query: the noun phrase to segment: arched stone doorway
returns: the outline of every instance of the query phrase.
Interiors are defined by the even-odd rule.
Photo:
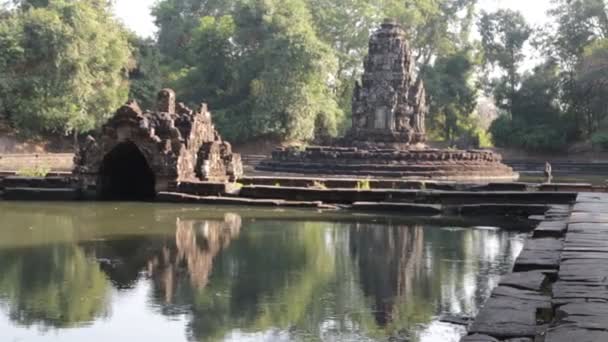
[[[152,200],[156,194],[155,188],[156,184],[155,176],[143,154],[133,142],[125,142],[118,145],[105,156],[99,171],[99,175],[97,187],[99,196],[101,200],[115,200],[138,201]]]

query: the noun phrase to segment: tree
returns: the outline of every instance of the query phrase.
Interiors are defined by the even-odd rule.
[[[576,136],[572,126],[573,121],[567,112],[563,111],[560,102],[560,75],[557,63],[550,61],[535,68],[532,73],[524,75],[521,86],[515,94],[511,117],[502,116],[492,124],[491,130],[495,143],[499,146],[520,148],[526,150],[540,152],[548,151],[552,152],[562,150],[567,147],[567,144],[573,142]]]
[[[157,92],[162,88],[161,57],[160,52],[154,41],[150,39],[142,39],[132,34],[129,39],[133,55],[131,58],[133,66],[129,66],[129,98],[137,101],[144,108],[152,108],[155,103]]]
[[[152,10],[156,25],[159,29],[158,36],[158,45],[162,54],[167,57],[167,62],[178,63],[182,62],[185,56],[184,52],[188,47],[192,40],[195,31],[199,25],[200,18],[207,16],[217,17],[228,14],[242,0],[163,0],[157,2]]]
[[[608,92],[608,39],[604,39],[596,42],[587,48],[581,56],[581,60],[576,67],[575,94],[578,98],[577,103],[581,105],[577,109],[581,112],[584,122],[582,126],[585,137],[590,137],[601,128],[606,128],[606,123],[605,121],[608,116],[608,99],[605,97]]]
[[[283,140],[311,140],[320,125],[324,134],[335,135],[342,114],[328,85],[335,72],[336,60],[330,47],[318,38],[312,24],[312,17],[304,0],[277,1],[250,0],[232,2],[227,14],[218,16],[210,15],[200,18],[197,27],[189,33],[189,41],[183,48],[186,55],[181,61],[182,65],[174,65],[169,74],[169,80],[188,102],[208,101],[215,115],[217,124],[229,139],[237,141],[264,137]],[[162,1],[157,8],[165,6]]]
[[[430,130],[438,131],[442,138],[452,144],[460,137],[464,135],[472,136],[475,132],[466,132],[472,127],[467,127],[477,104],[477,92],[472,83],[474,68],[474,61],[470,51],[462,50],[452,55],[438,58],[433,66],[425,72],[425,80],[431,103]]]
[[[603,0],[554,0],[554,7],[547,13],[555,19],[554,32],[548,32],[544,34],[544,41],[545,53],[549,56],[558,60],[563,63],[566,69],[572,69],[580,60],[584,53],[585,49],[599,39],[608,38],[608,4]]]
[[[20,7],[11,9],[7,19],[0,22],[0,102],[14,126],[28,134],[80,132],[91,129],[127,99],[128,89],[125,74],[130,52],[125,32],[121,25],[114,20],[108,2],[99,0],[82,0],[78,1],[48,0],[44,4],[39,1],[22,1]]]
[[[506,74],[494,83],[494,95],[497,101],[498,106],[511,112],[513,107],[515,94],[520,81],[520,76],[518,70],[521,63],[525,58],[523,51],[524,46],[531,34],[531,30],[522,14],[518,12],[510,10],[500,10],[494,13],[482,12],[478,23],[478,27],[481,35],[481,43],[484,54],[484,61],[486,65],[499,67]]]

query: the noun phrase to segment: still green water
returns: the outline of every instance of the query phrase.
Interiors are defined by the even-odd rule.
[[[422,224],[392,217],[350,214],[325,214],[312,211],[295,211],[116,203],[90,204],[0,203],[0,341],[387,341],[458,341],[465,328],[438,322],[440,314],[475,315],[496,285],[500,275],[510,270],[514,259],[521,250],[524,236],[495,229]]]

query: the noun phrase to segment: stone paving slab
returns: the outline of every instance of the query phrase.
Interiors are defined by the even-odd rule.
[[[500,280],[499,285],[509,286],[515,288],[528,290],[540,292],[547,281],[547,277],[546,273],[552,271],[545,271],[537,270],[539,271],[534,271],[514,273],[510,273],[505,276]]]
[[[599,202],[608,203],[608,194],[604,193],[580,193],[577,198],[577,203],[597,203]]]
[[[570,217],[569,222],[570,224],[581,223],[608,223],[608,213],[596,213],[582,212],[573,213]]]
[[[563,241],[555,238],[538,238],[534,239],[528,239],[525,244],[523,250],[515,263],[514,272],[528,271],[542,269],[557,269],[559,265]]]
[[[586,301],[605,302],[608,304],[608,287],[604,284],[595,284],[587,282],[558,281],[553,287],[553,299],[555,303],[571,303],[581,302],[576,299],[581,299]]]
[[[571,303],[558,308],[556,312],[556,317],[560,322],[567,323],[576,323],[586,325],[597,325],[603,327],[608,327],[608,306],[602,303]]]
[[[486,334],[498,338],[534,337],[538,333],[544,330],[544,327],[537,324],[537,311],[540,309],[550,310],[551,306],[550,297],[538,293],[533,291],[513,289],[506,286],[499,286],[494,292],[491,297],[486,303],[475,321],[471,326],[469,330],[469,334]]]
[[[560,221],[544,221],[540,223],[538,227],[534,230],[533,235],[534,238],[552,237],[555,238],[563,237],[568,229],[568,221],[558,220]]]
[[[549,210],[533,235],[526,243],[522,252],[516,262],[514,272],[504,277],[476,319],[463,342],[530,342],[534,341],[553,342],[608,342],[608,194],[596,193],[580,193],[571,213],[564,207]]]
[[[602,202],[603,203],[576,203],[573,208],[573,212],[603,212],[606,208],[607,204]]]
[[[545,337],[545,342],[608,342],[608,194],[592,193],[580,193],[572,213],[564,244],[557,281],[552,287],[552,301],[555,308],[555,318]]]
[[[594,330],[575,324],[565,324],[548,330],[545,338],[545,342],[604,342],[608,341],[608,331],[604,330]]]

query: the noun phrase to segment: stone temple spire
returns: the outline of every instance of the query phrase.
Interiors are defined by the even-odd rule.
[[[381,26],[370,38],[369,47],[369,53],[364,63],[364,72],[361,83],[357,83],[354,91],[352,112],[353,116],[353,127],[349,137],[355,145],[376,145],[380,147],[407,148],[412,145],[423,143],[426,139],[424,122],[428,109],[426,103],[424,86],[421,79],[417,81],[414,70],[414,62],[405,32],[395,21],[388,19]]]

